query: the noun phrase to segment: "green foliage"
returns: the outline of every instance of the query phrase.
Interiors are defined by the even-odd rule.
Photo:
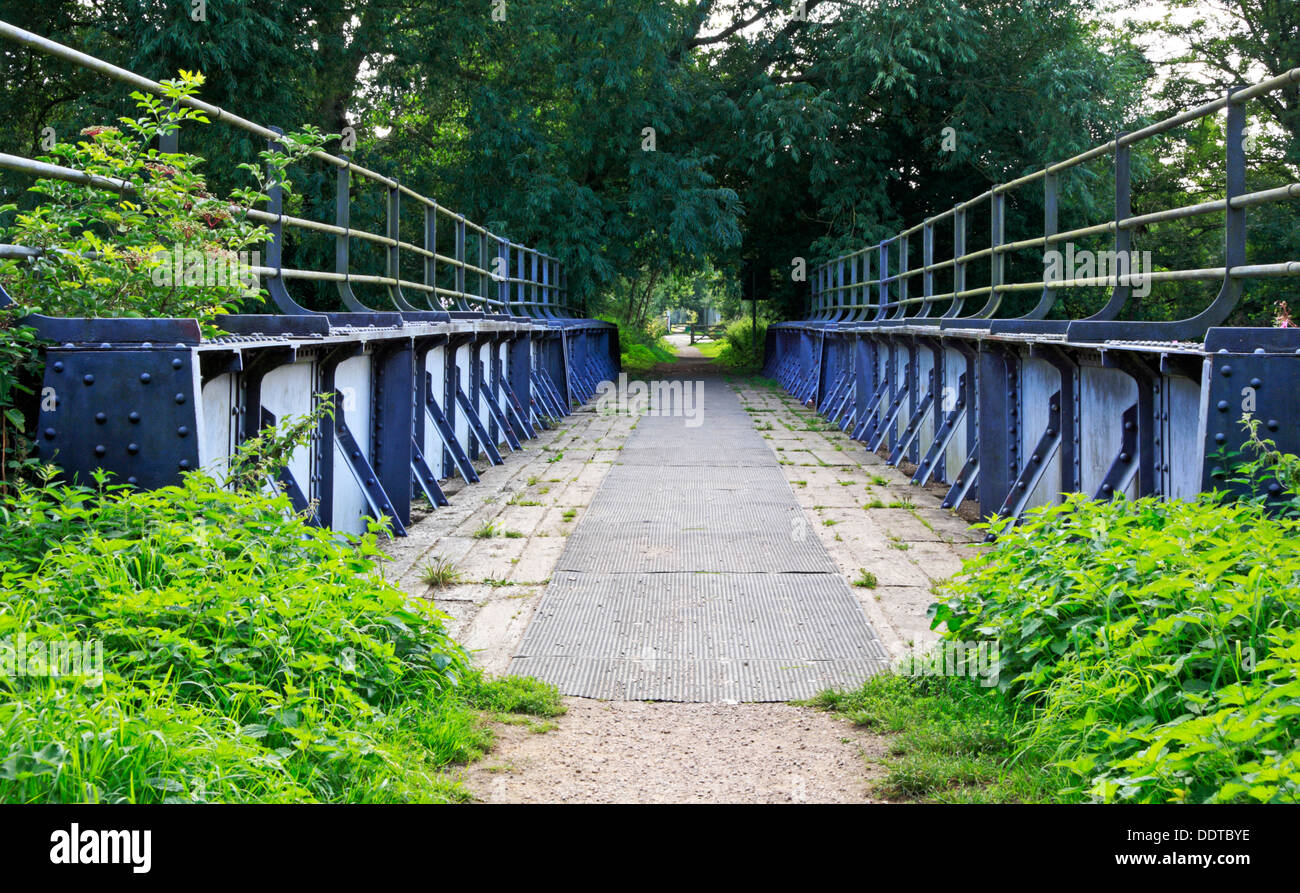
[[[717,354],[716,362],[729,369],[740,372],[752,372],[761,367],[763,362],[765,347],[766,325],[760,319],[755,339],[755,330],[751,320],[741,319],[728,323],[724,332],[725,347]]]
[[[933,614],[952,640],[997,640],[1000,645],[1000,689],[1032,709],[1033,721],[1023,729],[1025,747],[1055,746],[1054,763],[1074,776],[1074,789],[1101,801],[1297,801],[1300,793],[1300,522],[1273,516],[1257,501],[1227,502],[1212,493],[1191,501],[1146,499],[1097,502],[1075,495],[1060,506],[1030,512],[1015,528],[997,523],[997,547],[969,561]]]
[[[27,419],[35,416],[35,399],[42,366],[35,329],[15,325],[12,308],[0,309],[0,498],[7,493],[12,479],[32,470],[34,463],[29,457],[32,444],[27,435],[32,426]]]
[[[642,326],[616,315],[607,314],[598,318],[617,325],[622,370],[631,373],[644,373],[661,363],[676,362],[676,354],[672,346],[663,338],[667,331],[663,319],[651,318]]]
[[[384,582],[377,571],[376,525],[363,537],[347,537],[307,524],[284,498],[252,486],[283,463],[302,432],[290,419],[267,443],[277,458],[234,462],[229,486],[199,471],[185,475],[179,485],[146,492],[109,484],[101,473],[94,487],[20,482],[0,507],[7,535],[0,542],[0,646],[12,653],[19,642],[102,643],[102,675],[0,675],[0,802],[308,801],[367,802],[464,800],[468,794],[441,773],[446,764],[478,758],[493,740],[474,705],[554,715],[554,690],[522,680],[486,682],[445,632],[442,613]]]
[[[117,119],[121,125],[84,128],[79,143],[58,143],[44,160],[90,174],[99,180],[86,185],[41,178],[29,189],[41,197],[37,206],[17,214],[14,225],[2,234],[5,241],[36,250],[40,255],[22,260],[0,261],[0,279],[17,304],[29,311],[61,316],[126,316],[193,317],[205,323],[249,300],[260,301],[264,296],[250,267],[258,265],[256,247],[269,239],[269,229],[250,220],[247,213],[276,184],[288,190],[287,166],[323,143],[323,136],[313,129],[284,137],[285,153],[260,152],[261,163],[239,165],[251,174],[255,186],[237,188],[229,201],[213,196],[199,170],[204,160],[192,154],[162,152],[149,144],[187,124],[207,123],[205,113],[180,105],[179,100],[196,94],[204,79],[200,74],[182,71],[177,79],[162,82],[164,96],[136,92],[131,95],[142,115]]]
[[[464,696],[466,703],[478,709],[496,713],[502,712],[547,717],[563,715],[567,709],[557,688],[553,685],[528,677],[509,676],[492,679],[486,679],[480,675],[474,675],[465,685]]]
[[[420,573],[420,580],[427,586],[434,588],[440,588],[454,585],[461,582],[462,575],[451,560],[443,556],[434,556],[422,569]]]
[[[1004,695],[981,687],[977,679],[884,673],[871,677],[861,688],[847,692],[822,692],[811,704],[842,714],[859,726],[892,737],[883,779],[875,785],[877,794],[893,799],[921,799],[945,802],[1042,802],[1059,800],[1060,773],[1047,766],[1041,752],[1024,753],[1016,737],[1018,728],[1013,701]]]
[[[875,574],[864,569],[860,569],[858,575],[853,581],[853,585],[857,587],[872,589],[876,588],[878,584],[878,579]]]

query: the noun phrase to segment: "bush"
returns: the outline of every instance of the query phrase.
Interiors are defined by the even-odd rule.
[[[677,357],[674,349],[664,338],[667,332],[666,323],[657,317],[648,320],[644,329],[630,325],[625,321],[613,316],[603,316],[598,318],[616,325],[618,330],[621,367],[625,372],[644,373],[659,364],[675,362]]]
[[[758,326],[756,343],[754,335],[754,327],[751,320],[740,319],[728,323],[725,329],[723,339],[726,345],[718,355],[716,362],[730,369],[740,372],[751,372],[762,367],[765,348],[766,323],[760,322]]]
[[[205,323],[251,299],[265,298],[249,266],[256,266],[253,250],[270,238],[270,230],[249,220],[248,212],[277,184],[292,199],[287,167],[324,143],[325,136],[312,127],[283,137],[284,152],[262,151],[260,164],[243,164],[254,185],[236,190],[228,200],[212,195],[199,171],[204,159],[189,154],[162,152],[150,145],[185,122],[206,123],[205,113],[178,104],[182,98],[194,95],[203,82],[201,74],[182,72],[180,78],[162,82],[163,96],[133,92],[141,116],[119,118],[120,127],[103,125],[86,128],[79,143],[58,143],[44,160],[127,185],[122,191],[53,179],[38,179],[30,190],[40,195],[39,206],[21,213],[0,240],[40,251],[35,258],[0,261],[0,278],[17,304],[29,311],[58,316],[193,317]],[[13,204],[0,206],[0,212],[17,209]]]
[[[34,427],[37,414],[37,399],[42,365],[35,329],[16,325],[12,308],[2,308],[0,312],[0,499],[9,491],[11,481],[31,471],[33,460],[29,459],[32,445],[28,432]]]
[[[999,526],[997,547],[970,561],[933,614],[952,640],[994,639],[1000,643],[1000,689],[1031,709],[1022,733],[1026,747],[1054,743],[1056,765],[1072,773],[1082,791],[1099,801],[1300,801],[1300,522],[1271,515],[1260,502],[1225,503],[1215,494],[1189,502],[1152,499],[1097,502],[1075,494],[1062,505],[1029,513],[1017,527]]]
[[[447,764],[475,759],[491,746],[478,709],[550,714],[564,711],[555,688],[528,679],[484,680],[443,627],[444,616],[422,600],[411,600],[377,574],[376,526],[364,537],[349,537],[309,525],[283,496],[270,496],[258,487],[311,425],[310,419],[284,421],[236,455],[228,486],[199,471],[185,475],[179,485],[147,492],[107,484],[102,473],[95,488],[57,484],[20,485],[0,509],[7,534],[0,542],[0,657],[12,662],[33,643],[100,643],[102,675],[82,665],[74,675],[0,671],[0,802],[276,801],[443,801],[466,799],[465,791],[440,773]]]

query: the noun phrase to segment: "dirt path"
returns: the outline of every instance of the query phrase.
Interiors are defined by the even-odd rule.
[[[609,702],[570,698],[556,730],[537,734],[522,726],[499,726],[497,751],[465,771],[466,784],[483,802],[540,803],[715,803],[868,802],[868,758],[874,764],[883,753],[883,741],[836,717],[810,709],[783,704],[691,704],[643,702]]]

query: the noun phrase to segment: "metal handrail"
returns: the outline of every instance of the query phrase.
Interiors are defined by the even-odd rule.
[[[337,170],[336,221],[332,224],[282,213],[280,188],[272,187],[268,207],[247,209],[248,218],[268,225],[273,235],[267,253],[271,265],[251,267],[250,272],[268,279],[268,291],[281,311],[292,314],[313,313],[290,297],[283,283],[288,279],[336,283],[341,298],[350,311],[373,312],[351,291],[351,283],[384,286],[394,307],[400,311],[478,310],[513,313],[544,320],[576,316],[568,301],[567,277],[560,259],[506,239],[391,178],[321,149],[308,156]],[[138,90],[164,96],[160,83],[0,20],[0,37],[122,82]],[[336,239],[334,271],[291,269],[282,266],[283,226],[331,235]],[[350,226],[350,185],[353,175],[387,190],[387,233],[381,234]],[[131,184],[36,160],[0,153],[1,168],[118,192],[131,189]],[[212,123],[224,123],[264,139],[278,151],[281,131],[256,123],[193,97],[183,96],[178,103],[206,113]],[[385,275],[351,273],[349,242],[353,237],[385,248]],[[401,195],[421,205],[426,243],[422,246],[400,239]],[[449,220],[455,233],[455,255],[445,255],[436,249],[438,217]],[[400,278],[402,251],[423,259],[423,283]],[[491,246],[511,275],[499,275],[483,266]],[[439,263],[455,269],[455,289],[436,284]],[[0,246],[10,256],[37,256],[41,251],[23,246]],[[425,307],[416,306],[403,295],[404,288],[425,296]],[[477,242],[477,263],[469,262],[469,233]]]
[[[1300,276],[1300,261],[1256,264],[1246,263],[1244,209],[1300,197],[1300,182],[1249,192],[1245,191],[1244,108],[1249,101],[1300,81],[1300,67],[1250,86],[1231,90],[1220,98],[1118,137],[1070,158],[989,189],[892,236],[814,266],[810,277],[812,296],[809,322],[821,324],[910,325],[943,328],[987,328],[994,332],[1056,333],[1075,341],[1136,340],[1199,340],[1210,327],[1223,323],[1239,301],[1243,281],[1251,278]],[[1136,277],[1122,274],[1062,279],[1043,278],[1027,281],[1006,281],[1005,257],[1015,252],[1041,248],[1044,262],[1051,247],[1090,236],[1113,235],[1115,256],[1128,256],[1134,232],[1143,226],[1213,214],[1225,214],[1224,265],[1210,268],[1141,272],[1146,282],[1221,281],[1216,298],[1192,318],[1169,321],[1134,321],[1120,319]],[[1225,197],[1139,215],[1131,214],[1130,147],[1226,108]],[[1114,158],[1115,213],[1107,222],[1058,231],[1059,174],[1106,155]],[[1043,235],[1011,242],[1005,240],[1006,196],[1014,190],[1041,181],[1044,189]],[[1047,320],[1059,289],[1106,286],[1113,290],[1104,308],[1082,320]],[[1040,300],[1027,314],[1012,318],[996,318],[1003,295],[1040,290]],[[969,212],[987,205],[990,213],[990,244],[968,252]],[[935,225],[950,220],[954,227],[951,258],[934,259]],[[967,288],[966,278],[971,263],[986,260],[990,263],[988,285]],[[909,267],[910,238],[922,235],[922,266]],[[936,292],[933,274],[952,270],[952,290]],[[982,308],[968,313],[965,302],[983,297]],[[920,276],[920,295],[911,292],[911,283]],[[900,269],[890,272],[891,254]]]

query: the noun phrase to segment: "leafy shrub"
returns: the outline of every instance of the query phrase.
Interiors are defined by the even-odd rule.
[[[1025,703],[1033,714],[1023,729],[1026,747],[1055,742],[1057,765],[1073,773],[1082,791],[1101,801],[1300,801],[1300,522],[1272,516],[1259,501],[1229,502],[1209,493],[1194,501],[1124,500],[1098,502],[1076,495],[1060,506],[1031,511],[1015,528],[997,524],[997,547],[969,561],[933,614],[954,640],[994,639],[1000,643],[1000,688]]]
[[[479,757],[492,743],[477,710],[562,713],[555,688],[527,679],[485,680],[443,628],[444,616],[422,600],[411,601],[377,574],[376,525],[363,537],[348,537],[307,524],[284,498],[260,488],[330,408],[327,401],[311,417],[286,419],[240,448],[225,482],[195,471],[176,486],[146,492],[109,484],[101,473],[94,488],[49,483],[51,468],[40,486],[21,483],[0,508],[7,535],[0,543],[0,647],[12,656],[24,642],[102,644],[103,676],[0,674],[0,801],[432,801],[466,799],[465,791],[441,775],[442,766]]]
[[[443,631],[441,615],[422,601],[412,602],[373,573],[378,552],[373,532],[351,544],[296,517],[284,497],[226,489],[199,472],[175,486],[144,493],[123,487],[22,486],[3,508],[4,524],[13,534],[0,543],[0,638],[12,646],[20,633],[30,642],[102,641],[105,667],[102,684],[83,677],[9,676],[0,681],[7,697],[0,707],[0,800],[326,800],[438,798],[441,784],[435,771],[446,759],[418,744],[434,706],[456,704],[456,684],[468,674],[464,653]]]
[[[766,324],[761,321],[758,326],[756,346],[754,336],[755,330],[751,320],[740,319],[728,323],[723,335],[726,345],[718,355],[717,362],[721,365],[737,371],[754,371],[762,366],[765,343]]]
[[[253,249],[270,238],[269,229],[250,220],[248,213],[275,184],[292,193],[286,170],[291,163],[323,144],[324,135],[312,128],[283,137],[284,152],[261,152],[262,164],[242,164],[255,185],[237,190],[226,200],[209,193],[198,156],[160,151],[150,143],[178,129],[182,122],[206,123],[205,113],[181,105],[178,100],[195,94],[204,81],[200,74],[181,71],[179,78],[162,82],[164,97],[137,92],[132,94],[143,115],[118,119],[121,126],[96,126],[83,129],[81,142],[57,144],[44,160],[123,185],[120,189],[39,178],[30,189],[41,196],[38,206],[18,215],[2,241],[39,250],[37,258],[0,261],[0,279],[17,304],[29,311],[64,316],[192,317],[207,323],[246,300],[265,297],[250,270]]]
[[[15,325],[13,308],[0,309],[0,498],[8,491],[11,480],[31,469],[32,461],[29,457],[32,444],[27,434],[35,424],[37,389],[39,385],[41,362],[35,330],[29,327]]]
[[[622,370],[633,373],[644,373],[660,363],[670,363],[676,360],[675,350],[664,338],[668,329],[662,319],[654,318],[647,321],[643,329],[611,315],[597,317],[618,327],[619,346]]]

